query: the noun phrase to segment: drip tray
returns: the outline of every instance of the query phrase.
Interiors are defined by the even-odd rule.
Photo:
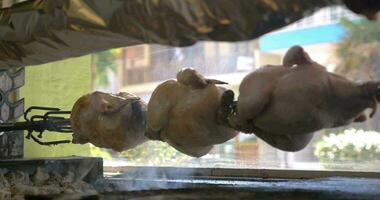
[[[126,192],[111,192],[95,195],[68,195],[52,197],[42,196],[31,196],[24,198],[30,200],[34,199],[47,200],[64,199],[77,200],[75,199],[88,200],[94,199],[99,200],[119,200],[123,199],[144,200],[193,200],[191,199],[220,200],[243,199],[251,200],[255,199],[260,200],[302,200],[306,199],[321,200],[327,200],[332,199],[337,200],[356,199],[376,199],[377,196],[365,194],[348,194],[333,192],[322,191],[296,190],[279,191],[267,189],[267,190],[251,188],[221,187],[203,187],[201,188],[187,188],[177,189],[155,190],[132,191]]]

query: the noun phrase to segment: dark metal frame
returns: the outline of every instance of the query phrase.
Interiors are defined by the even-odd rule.
[[[61,133],[72,133],[70,122],[70,117],[71,111],[62,111],[58,108],[44,107],[36,106],[32,106],[25,111],[24,116],[25,122],[1,123],[0,126],[0,132],[6,132],[20,130],[26,130],[27,132],[26,139],[31,139],[41,145],[47,145],[47,146],[60,144],[71,143],[71,140],[64,140],[50,141],[46,142],[39,139],[42,138],[45,131],[51,131]],[[29,118],[29,114],[33,111],[48,111],[41,115],[34,115]],[[38,132],[39,134],[37,136],[33,135],[33,132]]]

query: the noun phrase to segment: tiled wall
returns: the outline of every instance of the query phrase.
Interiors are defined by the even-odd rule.
[[[24,68],[19,69],[0,70],[0,123],[4,123],[15,122],[17,118],[23,115],[24,109],[24,100],[18,98],[18,88],[24,85],[25,76],[24,73]],[[11,132],[0,132],[0,159],[13,158],[19,158],[23,157],[23,131],[13,131]]]

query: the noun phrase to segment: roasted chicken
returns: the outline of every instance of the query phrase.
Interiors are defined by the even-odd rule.
[[[134,147],[148,140],[144,135],[146,122],[146,104],[139,99],[138,97],[125,92],[114,95],[108,93],[98,92],[93,92],[93,93],[85,95],[77,100],[73,107],[71,115],[71,124],[73,131],[73,143],[78,144],[91,143],[98,147],[109,148],[118,151],[123,151]]]
[[[230,119],[231,126],[243,132],[249,133],[253,133],[274,147],[287,151],[297,151],[303,149],[309,142],[313,136],[313,132],[326,128],[332,128],[347,125],[353,122],[363,122],[367,117],[364,112],[368,108],[373,108],[370,117],[372,117],[376,111],[379,94],[379,82],[375,81],[371,81],[363,83],[357,83],[349,80],[342,76],[326,71],[325,67],[313,61],[307,53],[299,46],[294,46],[288,50],[283,59],[283,65],[271,65],[265,66],[247,75],[243,80],[239,89],[240,93],[238,100],[235,114]]]
[[[181,152],[191,156],[198,157],[205,155],[212,149],[215,144],[219,144],[227,141],[236,136],[237,132],[228,126],[227,115],[231,112],[230,108],[233,101],[233,92],[215,84],[226,84],[218,80],[206,79],[192,68],[186,68],[177,73],[177,80],[168,80],[158,86],[154,91],[148,104],[147,137],[154,140],[160,140],[166,142]]]

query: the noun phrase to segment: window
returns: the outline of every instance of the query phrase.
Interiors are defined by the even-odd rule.
[[[147,102],[156,86],[165,80],[175,78],[178,70],[184,67],[192,67],[207,77],[224,81],[229,83],[229,87],[238,95],[239,82],[250,72],[265,64],[280,64],[285,47],[263,51],[258,41],[250,41],[234,43],[220,42],[200,42],[190,47],[179,48],[156,45],[141,45],[112,50],[102,58],[105,62],[99,59],[99,53],[85,57],[77,58],[37,67],[27,68],[26,75],[28,85],[24,87],[21,93],[28,100],[26,105],[52,105],[61,107],[68,110],[77,97],[94,90],[101,90],[111,92],[126,91],[137,95]],[[380,118],[380,114],[376,114],[374,120],[359,124],[355,124],[337,129],[320,131],[316,133],[311,143],[302,151],[295,153],[283,152],[270,146],[252,134],[240,134],[232,140],[216,146],[210,153],[200,158],[192,158],[181,153],[164,143],[158,142],[149,142],[129,151],[118,153],[109,150],[97,148],[91,145],[80,146],[81,149],[73,152],[63,151],[69,149],[76,149],[75,145],[60,147],[54,147],[53,152],[61,152],[48,156],[77,155],[95,155],[104,157],[106,166],[166,166],[189,167],[224,168],[248,168],[322,170],[351,170],[380,172],[380,127],[373,122]],[[319,11],[314,15],[282,30],[291,32],[310,27],[318,28],[320,26],[337,22],[343,16],[355,16],[340,7],[335,7]],[[335,50],[340,47],[336,41],[322,43],[302,44],[312,57],[318,62],[335,70],[339,70],[339,56]],[[26,146],[27,157],[43,156],[47,150],[36,146],[28,142]],[[60,81],[70,86],[45,85],[37,79],[38,74],[44,74],[46,78]],[[39,87],[47,96],[37,97],[32,91],[31,87]],[[62,72],[58,76],[56,71],[52,72],[51,67],[58,64],[65,66],[61,68],[67,70]],[[54,92],[65,95],[65,99],[55,99],[48,96]],[[368,73],[359,70],[344,75],[349,76],[362,75]],[[71,71],[75,71],[80,79],[67,81],[67,77],[72,77]],[[371,45],[378,45],[380,41],[371,41]],[[90,77],[91,68],[95,75]],[[79,81],[83,87],[76,87]],[[76,66],[75,70],[66,66]],[[363,48],[369,47],[363,44]]]
[[[342,18],[347,18],[353,20],[358,19],[358,16],[353,13],[345,8],[341,6],[334,6],[332,7],[324,8],[317,11],[312,15],[308,17],[302,19],[295,23],[288,26],[281,30],[282,31],[307,28],[315,27],[319,26],[332,24],[339,23]]]

